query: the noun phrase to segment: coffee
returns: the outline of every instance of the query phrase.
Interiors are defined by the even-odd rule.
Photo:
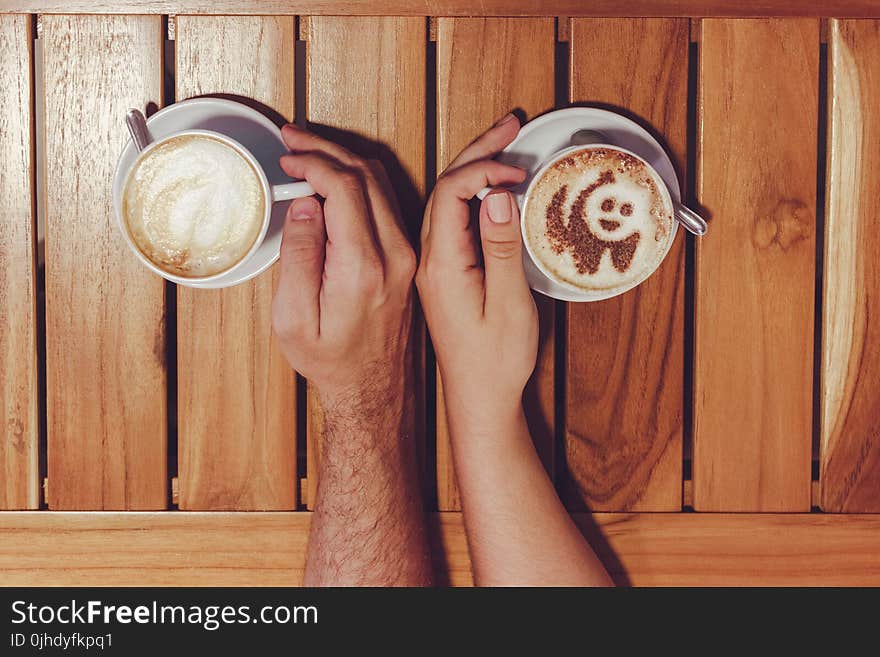
[[[673,233],[674,220],[672,203],[663,182],[655,172],[640,159],[629,154],[606,146],[588,147],[564,155],[550,166],[530,185],[524,210],[524,233],[530,251],[541,267],[557,281],[585,291],[604,294],[628,288],[642,280],[656,268],[667,252]]]
[[[155,146],[137,161],[127,179],[123,193],[123,213],[130,235],[140,251],[159,268],[179,277],[198,278],[218,274],[232,267],[249,253],[262,231],[266,200],[261,178],[246,158],[229,144],[207,135],[191,134],[173,137]]]

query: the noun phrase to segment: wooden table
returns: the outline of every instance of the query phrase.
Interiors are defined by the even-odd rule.
[[[880,451],[880,5],[866,0],[807,2],[638,1],[633,3],[489,0],[478,11],[470,0],[394,1],[114,0],[6,0],[0,12],[0,468],[0,584],[295,584],[301,580],[322,423],[305,385],[290,372],[271,336],[269,310],[275,271],[230,290],[200,291],[165,284],[129,255],[113,223],[109,181],[124,141],[123,111],[208,94],[227,94],[257,101],[279,120],[301,119],[389,167],[413,231],[436,172],[485,127],[514,107],[530,118],[555,107],[582,103],[618,109],[653,130],[667,145],[685,182],[685,196],[710,216],[710,235],[699,241],[680,235],[661,269],[640,287],[611,301],[577,305],[539,298],[543,348],[525,399],[537,447],[563,498],[620,581],[636,584],[880,584]],[[454,585],[471,582],[443,411],[442,388],[420,323],[416,420],[438,572]]]

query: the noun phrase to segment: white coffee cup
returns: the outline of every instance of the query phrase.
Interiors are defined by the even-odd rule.
[[[610,142],[602,132],[587,129],[576,132],[566,146],[551,153],[536,165],[529,166],[529,175],[525,182],[510,189],[519,207],[522,219],[520,225],[524,249],[524,259],[554,285],[569,292],[566,300],[587,301],[600,301],[620,295],[638,286],[659,268],[671,249],[680,222],[688,231],[700,236],[706,233],[706,223],[696,212],[679,202],[672,194],[664,177],[644,158],[630,150]],[[643,164],[657,185],[666,205],[672,209],[673,217],[671,232],[661,256],[654,267],[645,270],[626,284],[612,289],[591,291],[561,280],[549,270],[534,252],[527,234],[526,214],[529,200],[537,183],[548,169],[571,153],[586,149],[598,149],[605,148],[632,156]],[[486,187],[476,194],[477,198],[482,200],[494,188]]]
[[[264,240],[268,230],[274,203],[313,195],[315,191],[307,181],[300,181],[271,185],[263,168],[253,154],[235,139],[215,131],[200,129],[192,129],[175,132],[149,144],[138,156],[125,171],[117,171],[112,190],[113,203],[118,225],[129,247],[142,263],[155,273],[168,280],[181,284],[204,283],[223,277],[241,267],[257,252]],[[153,149],[173,139],[189,136],[198,136],[207,137],[220,142],[234,150],[245,159],[259,179],[263,193],[263,213],[261,229],[257,238],[246,254],[230,267],[209,276],[197,277],[181,277],[161,268],[146,256],[137,245],[131,233],[123,211],[123,197],[130,173],[136,165],[151,153]]]
[[[657,171],[643,158],[629,150],[610,144],[589,142],[591,143],[571,146],[558,151],[542,163],[530,180],[527,188],[521,199],[520,208],[523,219],[520,223],[522,238],[526,251],[534,264],[543,274],[560,285],[584,295],[584,301],[598,301],[617,296],[632,289],[644,281],[659,268],[672,246],[679,222],[673,217],[671,221],[671,230],[659,258],[653,267],[646,268],[638,275],[623,285],[605,290],[590,291],[559,279],[553,272],[549,270],[535,252],[527,233],[527,224],[525,218],[529,210],[529,204],[536,186],[546,171],[572,153],[588,149],[607,149],[629,155],[643,164],[651,177],[656,182],[657,190],[662,197],[664,206],[670,208],[674,216],[676,206],[667,186]]]

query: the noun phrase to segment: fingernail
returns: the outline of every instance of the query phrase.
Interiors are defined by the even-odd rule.
[[[509,195],[505,192],[496,192],[488,195],[485,199],[487,206],[487,213],[491,221],[495,223],[507,223],[511,221],[512,217],[512,203]]]
[[[314,202],[305,201],[301,201],[291,208],[290,218],[297,221],[314,219],[316,215]]]
[[[515,117],[513,113],[508,113],[496,122],[495,127],[497,127],[507,123],[514,119]]]
[[[285,125],[284,128],[291,130],[296,130],[298,129],[296,125],[292,123],[289,123]]]

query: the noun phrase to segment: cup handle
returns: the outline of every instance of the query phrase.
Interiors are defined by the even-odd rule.
[[[676,204],[675,211],[675,215],[678,222],[688,231],[697,236],[702,236],[706,234],[708,226],[706,221],[697,213],[693,210],[682,204]]]
[[[315,191],[308,181],[299,181],[295,182],[275,185],[271,185],[271,190],[272,202],[276,202],[314,195]]]

